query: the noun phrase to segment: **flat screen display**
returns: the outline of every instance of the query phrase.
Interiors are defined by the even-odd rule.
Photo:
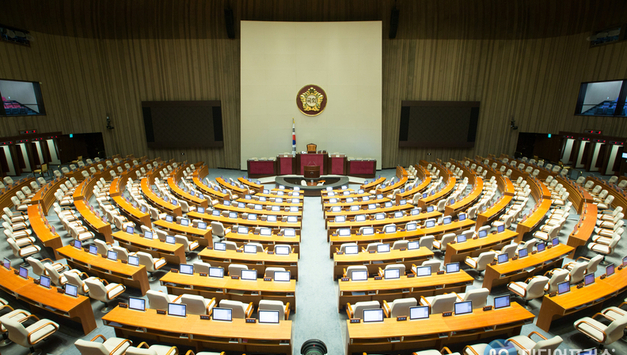
[[[173,222],[174,218],[173,220],[173,216],[167,215],[166,218],[166,222]]]
[[[553,246],[557,246],[559,244],[559,240],[556,236],[556,238],[553,238],[552,243]]]
[[[615,272],[615,266],[612,264],[611,264],[606,267],[606,276],[610,276],[614,274]]]
[[[365,281],[368,279],[368,275],[367,271],[363,270],[359,270],[355,271],[352,271],[351,276],[351,280],[354,281]]]
[[[377,220],[381,220],[385,219],[385,214],[381,213],[377,213],[376,215],[375,213],[375,219]]]
[[[410,222],[412,223],[407,223],[406,226],[406,230],[409,231],[415,231],[417,228],[417,224],[414,222]]]
[[[536,247],[538,252],[541,252],[545,250],[545,245],[546,247],[545,243],[538,243]]]
[[[498,233],[502,233],[505,229],[505,225],[500,225],[497,227],[497,231]]]
[[[90,245],[89,248],[89,253],[94,254],[92,255],[97,255],[97,247],[94,245]]]
[[[402,218],[404,216],[403,212],[399,211],[397,211],[397,213],[396,211],[394,215],[395,217],[396,218]]]
[[[427,212],[432,212],[434,211],[434,207],[432,206],[427,206]],[[427,197],[426,195],[425,197]]]
[[[275,324],[279,324],[279,311],[267,310],[259,310],[258,313],[259,323]]]
[[[257,214],[248,214],[247,219],[253,221],[257,220]]]
[[[168,303],[168,315],[182,317],[186,317],[186,304]]]
[[[427,306],[418,306],[416,307],[410,307],[409,312],[409,320],[428,319],[429,317],[429,307]]]
[[[11,268],[11,263],[9,259],[5,258],[3,260],[3,266],[8,270],[12,269]]]
[[[237,229],[237,233],[240,234],[248,234],[249,231],[247,227],[239,226]]]
[[[288,216],[287,218],[287,222],[290,223],[296,223],[297,221],[297,217],[295,216]]]
[[[209,270],[209,275],[207,276],[218,278],[223,278],[224,276],[224,269],[220,267],[210,267]]]
[[[368,209],[373,210],[377,208],[378,207],[374,204],[368,204]]]
[[[446,273],[454,273],[459,272],[460,268],[460,266],[458,262],[454,263],[452,263],[446,264]]]
[[[390,201],[384,203],[385,208],[389,208],[392,207],[393,203],[392,205],[392,202],[388,202]]]
[[[467,239],[467,238],[465,234],[462,234],[457,236],[457,243],[462,243],[466,241]]]
[[[40,286],[47,287],[45,288],[50,288],[51,284],[51,281],[49,277],[45,276],[41,275],[39,281]]]
[[[384,314],[382,309],[369,309],[363,311],[363,322],[366,323],[383,322]]]
[[[396,231],[396,226],[394,225],[390,225],[392,226],[386,226],[385,229],[385,233],[389,234],[391,233],[395,233]]]
[[[270,228],[266,228],[264,227],[260,229],[260,235],[263,236],[271,236],[272,232]]]
[[[358,254],[358,246],[356,245],[349,245],[344,248],[345,254],[350,255]]]
[[[432,274],[431,270],[431,266],[422,266],[416,268],[416,274],[418,277],[429,276]]]
[[[139,258],[136,256],[129,256],[128,259],[128,264],[132,266],[138,266],[139,264]]]
[[[435,226],[435,221],[431,220],[426,221],[426,225],[425,223],[426,228],[431,228]]]
[[[107,257],[108,259],[113,261],[117,261],[117,252],[113,251],[108,251],[107,253]]]
[[[355,221],[360,222],[364,221],[366,220],[366,216],[364,215],[356,215],[355,217]]]
[[[346,221],[346,216],[336,216],[335,218],[335,222],[337,222],[341,223]]]
[[[480,230],[478,233],[478,237],[481,238],[483,238],[487,236],[487,230]]]
[[[68,283],[66,284],[65,285],[65,294],[73,297],[77,297],[78,293],[78,287],[74,285]]]
[[[508,261],[508,254],[499,254],[497,259],[499,264],[504,263]]]
[[[152,240],[153,238],[153,233],[151,231],[147,231],[144,233],[144,237],[147,239]]]
[[[203,207],[199,207],[201,206],[197,207],[197,212],[201,213],[205,213],[205,208]]]
[[[451,223],[452,219],[450,216],[447,216],[443,218],[443,224],[446,225]]]
[[[412,209],[411,211],[411,215],[414,216],[414,215],[418,215],[420,214],[420,210],[418,209]]]
[[[79,240],[74,240],[74,244],[73,242],[74,247],[78,248],[76,249],[81,249],[82,247],[82,242]]]
[[[465,302],[461,302],[455,303],[454,307],[454,311],[455,315],[460,315],[472,313],[472,301],[467,301]]]
[[[362,227],[361,231],[362,235],[373,235],[374,233],[374,228],[372,227]]]
[[[274,251],[276,255],[288,255],[290,254],[290,250],[288,246],[282,245],[277,245],[276,247],[275,245]]]
[[[267,222],[277,222],[277,216],[275,215],[268,215],[267,218]]]
[[[384,244],[378,244],[377,247],[377,253],[385,253],[390,252],[390,245],[386,243]]]
[[[256,254],[257,252],[257,246],[255,245],[248,244],[244,245],[244,251],[245,253]]]
[[[247,280],[252,281],[257,279],[257,271],[255,270],[241,270],[241,279],[243,280]]]
[[[497,309],[508,307],[510,306],[510,296],[508,295],[505,296],[497,297],[494,298],[494,308]]]
[[[232,219],[237,219],[238,217],[238,216],[237,212],[229,212],[228,217]]]
[[[144,311],[145,311],[145,300],[140,298],[130,297],[129,298],[129,307],[131,310]]]
[[[386,280],[391,279],[399,279],[400,277],[400,269],[385,269],[384,272],[384,277]]]
[[[219,251],[225,251],[226,249],[226,243],[214,242],[214,250]]]
[[[182,274],[189,275],[193,275],[194,271],[193,265],[185,264],[180,264],[180,273]]]
[[[290,228],[286,228],[285,230],[284,228],[284,236],[289,237],[295,237],[296,235],[295,229]]]
[[[419,242],[415,241],[411,241],[409,242],[408,243],[408,250],[412,250],[419,249]]]
[[[466,218],[466,214],[464,213],[460,213],[458,216],[458,221],[460,221],[460,222],[465,220]]]
[[[338,229],[338,235],[343,237],[347,237],[350,236],[350,229],[348,228],[342,228]]]
[[[134,227],[130,226],[127,226],[126,229],[126,233],[130,234],[134,234]]]
[[[285,282],[289,282],[290,280],[290,272],[288,271],[276,271],[274,274],[274,281]]]
[[[570,284],[567,280],[567,282],[560,283],[558,286],[558,294],[560,295],[570,291]]]
[[[189,220],[187,219],[181,219],[181,225],[184,226],[189,226]]]
[[[589,285],[595,282],[595,277],[594,273],[590,273],[586,275],[585,274],[584,281],[584,285]]]
[[[175,237],[173,236],[167,235],[169,236],[166,236],[165,242],[169,244],[175,244]]]
[[[519,249],[518,252],[518,256],[519,258],[523,258],[527,256],[528,254],[528,252],[526,248],[524,249]]]
[[[199,229],[206,230],[207,228],[207,223],[205,222],[199,222],[197,226]]]

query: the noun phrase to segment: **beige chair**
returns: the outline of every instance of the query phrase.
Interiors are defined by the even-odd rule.
[[[368,270],[366,266],[362,265],[352,265],[350,266],[349,266],[345,269],[344,276],[347,277],[352,280],[352,273],[356,271],[365,271],[368,275]]]
[[[577,263],[573,263],[572,267],[570,269],[566,269],[569,273],[568,279],[570,283],[571,284],[577,284],[583,281],[584,278],[589,264],[588,262],[575,262]]]
[[[178,355],[179,352],[176,346],[159,345],[155,345],[149,346],[146,342],[142,342],[136,347],[129,347],[124,354],[129,355]]]
[[[139,259],[139,264],[145,266],[148,273],[151,277],[150,281],[154,281],[155,279],[152,275],[168,263],[166,261],[163,257],[158,259],[154,259],[151,254],[143,252],[137,252],[136,256],[137,255]]]
[[[467,256],[465,260],[466,265],[470,266],[470,267],[479,272],[479,274],[486,269],[487,265],[494,261],[496,256],[496,252],[492,251],[482,252],[479,256],[472,258],[474,257]]]
[[[187,304],[186,313],[189,314],[206,315],[211,313],[211,311],[216,304],[215,298],[207,299],[199,295],[185,294],[181,296],[180,301],[181,304]]]
[[[152,290],[148,290],[146,294],[148,299],[148,304],[149,304],[148,308],[154,309],[167,310],[168,308],[168,303],[180,303],[180,299],[182,295],[176,296],[178,295],[170,295],[166,293],[159,291]]]
[[[88,294],[89,289],[85,281],[81,276],[85,276],[87,280],[88,279],[96,281],[99,280],[97,277],[89,276],[85,273],[79,274],[75,272],[68,272],[63,275],[67,279],[67,283],[73,285],[77,286],[79,291],[83,294]]]
[[[458,302],[472,301],[473,309],[482,308],[486,306],[488,297],[490,293],[490,290],[486,288],[482,288],[478,289],[473,289],[466,292],[457,294]]]
[[[363,311],[365,310],[378,309],[382,308],[378,300],[368,301],[358,302],[353,305],[347,302],[346,311],[349,318],[359,318],[359,319],[363,318]]]
[[[549,278],[545,276],[535,276],[528,279],[524,282],[518,281],[509,283],[507,286],[509,290],[524,300],[525,305],[527,305],[528,301],[532,299],[540,298],[544,296],[544,290],[549,281]]]
[[[12,249],[13,255],[17,257],[22,258],[23,262],[23,265],[26,265],[26,258],[37,253],[41,251],[40,247],[31,243],[28,244],[22,247],[18,246],[17,242],[9,237],[7,241]]]
[[[197,261],[193,263],[194,271],[196,273],[203,273],[208,274],[209,272],[209,268],[212,266],[208,263],[200,261]]]
[[[420,265],[423,266],[430,266],[431,268],[431,272],[434,273],[435,273],[441,270],[442,265],[442,261],[434,258],[425,261]],[[412,266],[412,270],[414,269]]]
[[[26,328],[23,323],[11,318],[2,318],[2,326],[6,328],[8,332],[8,338],[16,344],[29,348],[31,353],[35,353],[34,347],[39,343],[54,333],[59,329],[59,325],[51,320],[45,319],[40,319],[36,316],[31,314],[27,318],[33,318],[37,320],[36,322]]]
[[[537,331],[533,331],[528,336],[520,335],[507,339],[506,344],[510,343],[522,354],[551,354],[564,340],[559,336],[548,339]],[[534,334],[541,338],[541,340],[536,342],[530,338]]]
[[[105,307],[101,311],[106,314],[110,310],[107,306],[110,301],[116,298],[122,294],[126,289],[125,285],[114,283],[109,283],[105,280],[100,280],[88,279],[84,281],[88,288],[88,293],[91,298],[98,300],[104,303]]]
[[[281,267],[266,267],[264,275],[264,277],[268,277],[272,279],[274,279],[274,276],[275,272],[284,271],[286,271],[285,268]]]
[[[289,320],[289,312],[290,314],[289,301],[286,305],[282,301],[274,300],[260,300],[259,303],[258,310],[271,310],[279,312],[279,319]]]
[[[254,310],[254,307],[252,301],[248,304],[239,301],[223,299],[219,303],[219,308],[228,308],[232,309],[232,318],[250,318]]]
[[[239,264],[229,264],[228,268],[228,272],[229,276],[236,276],[241,277],[241,271],[244,270],[248,270],[248,266],[247,265]]]
[[[454,293],[432,296],[427,297],[421,296],[420,301],[421,306],[430,306],[430,313],[433,314],[448,312],[452,312],[454,309],[454,303],[458,302],[457,295]]]
[[[188,253],[195,250],[200,246],[198,242],[194,241],[190,242],[186,236],[182,235],[175,235],[175,243],[178,244],[182,244],[186,253]]]
[[[568,270],[562,269],[554,269],[545,273],[544,277],[545,276],[549,277],[549,281],[545,287],[545,292],[551,293],[552,292],[557,292],[558,285],[568,280],[569,274]]]
[[[59,263],[57,263],[48,258],[40,260],[32,257],[26,257],[26,261],[31,267],[34,274],[38,276],[44,275],[46,271],[44,265],[49,263],[53,268],[57,270],[57,272],[62,272],[66,269],[66,265]]]
[[[383,305],[382,307],[387,318],[395,318],[399,316],[409,316],[409,308],[417,306],[417,299],[412,297],[413,298],[403,298],[397,299],[389,303],[383,299]]]
[[[452,353],[450,349],[446,347],[443,347],[440,351],[432,349],[428,350],[425,350],[417,352],[413,352],[412,355],[444,355],[448,354],[453,355],[460,355],[458,352]]]
[[[444,253],[446,250],[447,245],[454,240],[455,240],[456,236],[455,233],[447,233],[442,236],[441,240],[434,240],[433,243],[433,248],[434,248]]]
[[[107,339],[102,335],[97,335],[89,341],[78,339],[75,343],[76,348],[80,351],[81,355],[123,355],[132,343],[130,340],[121,338],[113,337]],[[102,343],[96,342],[99,337],[104,341]]]
[[[224,228],[224,226],[221,222],[213,221],[211,223],[211,229],[213,237],[217,237],[220,240],[224,238],[226,234],[227,234],[232,230],[229,228]]]
[[[627,316],[621,316],[615,319],[613,319],[602,313],[597,313],[591,317],[585,317],[574,322],[575,329],[579,331],[601,345],[601,346],[608,345],[618,340],[623,337],[625,328],[627,325]],[[604,317],[612,322],[608,325],[596,320],[597,317]]]

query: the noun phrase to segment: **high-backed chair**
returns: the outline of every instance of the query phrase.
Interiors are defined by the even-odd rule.
[[[492,251],[482,252],[479,256],[472,258],[474,257],[467,256],[465,260],[466,264],[477,271],[478,271],[480,275],[482,271],[486,269],[487,265],[493,261],[496,256],[496,253]]]
[[[522,354],[552,354],[555,349],[564,341],[559,335],[549,339],[536,331],[532,331],[528,336],[520,335],[507,339],[506,344],[510,343]],[[541,338],[541,340],[536,342],[530,338],[534,334]]]
[[[430,250],[433,248],[433,244],[435,239],[434,236],[428,235],[424,235],[426,236],[421,237],[419,241],[419,245],[420,247],[424,247]]]
[[[91,298],[98,300],[104,303],[105,307],[101,311],[104,313],[110,312],[107,306],[110,301],[116,298],[122,294],[126,289],[125,285],[114,283],[108,283],[106,280],[88,279],[84,281],[88,288],[88,293]]]
[[[137,252],[136,256],[137,255],[139,259],[139,264],[145,266],[148,273],[151,277],[150,282],[155,280],[153,276],[155,272],[159,271],[161,268],[167,264],[166,260],[163,257],[158,259],[154,259],[151,254],[143,252]]]
[[[345,277],[347,277],[352,280],[352,273],[356,271],[364,271],[368,274],[368,270],[366,266],[362,265],[351,265],[346,268],[344,273],[345,275]]]
[[[254,307],[252,301],[248,304],[239,301],[223,299],[219,303],[219,308],[228,308],[232,309],[232,318],[250,318],[254,310]]]
[[[413,298],[403,298],[397,299],[389,303],[383,300],[383,305],[382,307],[386,316],[386,317],[393,318],[400,316],[409,316],[409,308],[417,306],[417,299],[412,297]]]
[[[82,276],[84,276],[88,279],[95,280],[100,280],[96,277],[92,276],[91,277],[84,273],[79,274],[75,272],[68,272],[63,274],[66,279],[68,284],[74,285],[78,287],[79,292],[82,294],[88,294],[89,290],[88,286]]]
[[[248,270],[248,266],[243,264],[237,264],[231,263],[233,264],[229,264],[228,269],[229,276],[236,276],[241,277],[241,271],[244,270]]]
[[[212,235],[220,240],[224,238],[226,234],[227,234],[232,230],[229,228],[224,228],[223,224],[221,222],[213,221],[211,223],[211,227]]]
[[[268,277],[274,279],[274,276],[275,272],[280,271],[286,271],[285,268],[281,267],[266,267],[264,277]]]
[[[51,259],[47,258],[41,260],[31,257],[27,257],[26,262],[31,266],[32,270],[35,275],[40,276],[45,274],[46,270],[44,266],[46,264],[50,264],[53,268],[57,270],[57,272],[62,272],[66,269],[66,265],[52,261]]]
[[[205,315],[210,314],[211,311],[216,304],[215,298],[207,299],[199,295],[185,294],[181,296],[180,301],[181,304],[187,304],[186,313],[191,314]]]
[[[508,289],[515,294],[523,299],[526,306],[529,300],[543,297],[545,288],[549,281],[549,278],[545,276],[535,276],[528,279],[524,282],[519,281],[515,282],[512,282],[507,285]]]
[[[40,252],[41,248],[38,246],[30,243],[23,247],[18,246],[17,242],[9,237],[7,241],[12,249],[13,255],[17,257],[22,258],[23,264],[21,265],[26,265],[26,257],[30,256]]]
[[[53,334],[59,329],[59,325],[51,320],[45,319],[40,319],[36,316],[31,314],[27,318],[33,318],[37,320],[36,322],[27,327],[13,318],[3,318],[2,322],[2,326],[6,328],[8,332],[8,338],[15,343],[21,346],[29,348],[31,353],[35,352],[34,346]]]
[[[381,307],[380,303],[376,300],[371,300],[373,301],[368,301],[358,302],[353,305],[347,302],[346,311],[349,318],[359,318],[359,319],[363,318],[363,311],[373,309],[380,309]]]
[[[271,310],[279,312],[279,319],[289,320],[289,312],[290,314],[289,301],[286,305],[282,301],[274,300],[260,300],[259,303],[258,310]]]
[[[613,320],[602,313],[597,313],[591,317],[585,317],[574,322],[575,329],[587,336],[592,340],[598,343],[602,346],[611,344],[623,337],[625,328],[627,325],[627,315],[619,317]],[[608,325],[594,319],[598,317],[604,317],[612,322]]]
[[[431,314],[434,314],[446,312],[452,312],[454,308],[454,304],[458,301],[456,293],[450,293],[446,294],[426,297],[421,296],[420,301],[420,305],[430,307]]]
[[[209,269],[211,266],[210,264],[202,261],[197,261],[193,263],[194,272],[197,273],[203,273],[207,274],[209,273]]]
[[[136,347],[129,347],[124,354],[129,355],[178,355],[179,353],[177,346],[161,345],[157,344],[150,346],[145,342],[142,342]]]
[[[130,340],[121,338],[113,337],[107,339],[102,335],[97,335],[89,341],[78,339],[75,343],[76,348],[80,351],[81,355],[123,355],[132,343]],[[100,338],[104,341],[102,343],[95,341]]]
[[[431,268],[432,273],[434,273],[441,270],[442,265],[442,261],[434,258],[433,259],[429,259],[425,261],[420,265],[423,266],[430,266]]]
[[[474,309],[479,308],[483,308],[487,304],[487,300],[490,293],[490,290],[486,288],[481,288],[479,289],[473,289],[466,292],[457,294],[459,302],[472,301],[472,305]]]
[[[556,269],[546,272],[545,276],[549,277],[549,281],[545,287],[545,292],[556,292],[560,283],[566,282],[569,275],[568,270],[562,269]]]
[[[168,307],[168,303],[180,303],[180,299],[182,295],[176,296],[178,295],[170,295],[164,292],[152,290],[148,290],[146,294],[148,299],[148,307],[152,309],[157,309],[166,310]]]
[[[447,233],[442,236],[441,240],[434,240],[433,243],[433,248],[434,248],[442,252],[445,252],[448,244],[449,243],[454,240],[456,236],[455,233]]]

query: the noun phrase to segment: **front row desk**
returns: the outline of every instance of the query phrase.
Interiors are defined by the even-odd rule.
[[[332,154],[330,155],[325,152],[318,153],[299,153],[294,156],[290,154],[287,155],[283,154],[279,155],[273,160],[247,160],[248,177],[254,178],[277,175],[304,175],[304,166],[320,166],[320,175],[347,175],[368,178],[375,177],[376,171],[376,160],[372,159],[349,160],[344,154]]]

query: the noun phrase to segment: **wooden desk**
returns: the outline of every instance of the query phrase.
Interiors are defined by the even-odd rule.
[[[34,204],[29,206],[27,210],[28,219],[30,222],[30,226],[33,231],[35,235],[43,244],[43,245],[52,249],[55,259],[59,260],[59,255],[57,254],[56,249],[62,247],[63,243],[58,233],[53,233],[45,223],[46,219],[40,212],[39,207],[41,205]]]
[[[0,196],[0,209],[3,209],[4,207],[13,208],[13,202],[11,201],[11,197],[15,196],[17,191],[21,191],[21,187],[28,186],[30,189],[30,183],[36,180],[33,178],[27,178],[19,182],[18,182],[4,190]],[[49,187],[48,184],[43,187]]]
[[[461,222],[455,221],[447,225],[437,225],[431,228],[420,228],[414,231],[398,231],[395,233],[376,233],[372,235],[360,235],[352,234],[348,237],[332,236],[334,235],[329,236],[330,246],[330,257],[332,257],[336,249],[340,247],[341,244],[346,243],[355,242],[361,247],[366,247],[368,243],[379,242],[388,243],[392,243],[397,240],[419,240],[421,236],[429,235],[440,236],[446,233],[457,232],[474,226],[475,222],[469,219],[467,219]]]
[[[121,196],[112,197],[113,202],[132,220],[141,225],[151,226],[151,219],[149,213],[145,213],[128,202]]]
[[[206,230],[201,229],[190,226],[183,226],[179,224],[172,222],[168,222],[164,220],[158,220],[154,222],[154,225],[163,229],[174,232],[175,234],[179,234],[184,235],[197,242],[203,246],[212,245],[212,234],[211,229],[209,224]]]
[[[483,179],[480,177],[475,177],[475,183],[473,189],[467,196],[451,205],[445,205],[445,215],[456,216],[460,212],[466,210],[472,204],[477,200],[478,200],[483,190]]]
[[[296,309],[295,285],[296,280],[290,280],[290,282],[283,282],[265,281],[261,278],[256,281],[240,280],[231,279],[229,275],[223,278],[203,277],[196,273],[193,275],[185,275],[178,273],[169,272],[160,279],[161,285],[166,287],[169,294],[181,295],[182,294],[197,294],[209,298],[215,297],[218,301],[222,299],[231,299],[241,301],[247,303],[252,302],[257,305],[261,299],[268,300],[277,300],[281,301],[285,304],[290,303],[290,308],[293,313]],[[225,275],[229,272],[225,269]]]
[[[518,233],[510,230],[506,230],[501,233],[489,233],[486,237],[478,239],[470,239],[461,243],[447,244],[444,262],[445,264],[453,262],[463,262],[468,256],[473,257],[479,256],[483,252],[494,250],[499,250],[506,245],[511,243],[511,240],[518,239],[519,235]]]
[[[239,198],[235,200],[237,202],[258,204],[268,206],[277,206],[290,207],[295,206],[302,210],[303,204],[303,200],[298,200],[301,202],[295,203],[291,203],[291,196],[283,196],[283,202],[277,202],[266,200],[267,201],[262,201],[254,199]],[[281,198],[281,196],[278,197]]]
[[[221,222],[225,227],[229,227],[235,225],[239,225],[251,227],[261,226],[259,227],[282,228],[290,228],[301,229],[301,221],[297,221],[296,223],[291,223],[276,221],[278,222],[272,222],[262,221],[261,219],[253,220],[247,220],[240,218],[235,219],[222,216],[214,216],[210,214],[204,213],[194,212],[190,212],[186,214],[189,218],[196,219],[200,219],[208,222],[209,225],[211,221]]]
[[[62,256],[66,258],[69,266],[84,271],[90,275],[105,279],[112,282],[124,284],[129,287],[140,289],[142,296],[150,289],[146,268],[143,265],[135,266],[124,264],[120,261],[114,261],[104,258],[99,255],[94,255],[69,245],[63,247],[56,250]]]
[[[235,193],[239,194],[243,194],[247,193],[247,189],[241,188],[237,186],[233,185],[229,182],[225,181],[222,177],[218,177],[215,179],[218,184],[227,189],[230,190]]]
[[[36,191],[34,195],[31,199],[31,204],[35,205],[39,204],[41,205],[45,215],[47,215],[50,208],[56,200],[54,194],[57,189],[59,189],[60,185],[66,183],[64,182],[68,180],[64,177],[61,178],[46,185],[45,184],[46,189],[40,187],[40,189]],[[34,182],[34,179],[29,180]]]
[[[579,289],[575,287],[571,287],[571,291],[565,294],[552,297],[545,295],[542,301],[542,305],[536,323],[539,328],[548,332],[550,328],[552,321],[590,307],[597,306],[600,308],[605,301],[609,300],[623,292],[627,289],[627,269],[619,270],[616,268],[615,274],[603,280],[598,276],[594,283]]]
[[[383,194],[394,191],[395,189],[402,188],[407,182],[408,178],[406,173],[401,177],[400,177],[398,181],[391,185],[387,186],[383,188],[379,188],[377,192]],[[404,168],[400,167],[402,168],[404,172]]]
[[[370,182],[366,184],[361,185],[361,189],[368,190],[375,188],[378,185],[382,183],[387,179],[383,177],[379,177],[379,178]]]
[[[543,199],[539,204],[538,208],[525,220],[519,223],[518,223],[516,231],[520,234],[519,238],[524,238],[525,233],[529,232],[536,228],[545,217],[549,210],[552,203],[551,199]]]
[[[252,353],[260,352],[267,353],[292,355],[291,336],[292,321],[280,321],[279,325],[271,324],[246,324],[244,319],[234,319],[230,322],[203,320],[197,315],[187,315],[187,317],[180,317],[157,314],[155,309],[148,309],[144,312],[135,311],[127,308],[116,307],[102,318],[104,324],[115,328],[116,336],[123,338],[139,338],[158,343],[164,343],[195,347],[195,351],[210,350]]]
[[[118,241],[119,245],[133,252],[141,251],[150,254],[155,258],[159,258],[163,257],[168,263],[177,265],[182,264],[186,264],[185,250],[183,244],[171,244],[163,242],[158,239],[149,240],[138,234],[130,234],[123,231],[119,231],[113,234],[113,239]]]
[[[96,216],[87,206],[84,200],[75,200],[74,203],[76,209],[80,214],[87,224],[94,230],[105,237],[106,242],[111,243],[113,242],[112,235],[112,228],[110,223],[106,223]]]
[[[247,234],[240,234],[236,232],[230,232],[225,235],[225,240],[237,242],[238,244],[242,243],[255,242],[261,243],[263,246],[273,250],[276,244],[285,244],[290,245],[292,249],[292,253],[295,253],[299,255],[300,236],[301,235],[297,233],[295,237],[289,237],[276,235],[279,229],[275,230],[271,236],[262,236],[251,231]]]
[[[330,195],[325,191],[321,191],[321,198],[323,202],[331,198],[339,198],[337,199],[344,198],[362,198],[367,196],[370,197],[373,195],[367,192],[359,193],[351,192],[352,189],[345,189],[347,190],[342,190],[334,191],[334,194]],[[352,193],[347,194],[343,194],[343,191],[348,191]]]
[[[400,226],[410,222],[421,222],[431,218],[438,218],[443,214],[440,212],[434,211],[432,212],[427,212],[416,215],[405,215],[399,218],[386,218],[381,220],[367,219],[364,221],[351,221],[341,222],[327,221],[327,230],[329,235],[338,228],[351,228],[351,230],[357,230],[362,227],[368,226],[377,227],[382,227],[388,224],[396,224]]]
[[[425,198],[419,199],[418,203],[418,207],[424,208],[428,205],[431,205],[436,203],[440,200],[450,195],[455,187],[455,185],[457,178],[453,174],[449,172],[447,183],[444,188],[443,188],[434,194],[429,196]],[[447,168],[442,168],[445,169]]]
[[[509,307],[485,312],[481,309],[475,309],[472,314],[444,317],[439,314],[432,314],[429,319],[419,320],[398,321],[394,318],[384,318],[384,322],[368,324],[360,323],[351,323],[347,320],[348,349],[347,354],[357,354],[379,352],[390,352],[397,353],[407,349],[435,348],[439,349],[451,343],[477,343],[484,339],[497,337],[506,338],[519,334],[523,325],[533,321],[534,315],[516,302]],[[397,338],[398,341],[390,342],[388,338]]]
[[[32,278],[24,279],[19,276],[14,274],[13,270],[8,270],[0,266],[0,288],[17,299],[28,303],[33,311],[36,308],[70,319],[81,324],[84,334],[88,334],[97,327],[94,315],[89,298],[84,296],[73,297],[58,293],[55,287],[47,289],[34,283]]]
[[[571,233],[568,238],[567,245],[573,247],[573,252],[568,256],[573,259],[575,258],[576,249],[587,244],[596,226],[598,212],[597,205],[590,203],[586,203],[582,208],[582,215],[580,218],[579,222]],[[583,221],[581,218],[586,218]]]
[[[174,216],[182,216],[182,212],[180,204],[174,205],[170,202],[166,202],[155,194],[150,188],[149,184],[153,179],[151,174],[149,173],[150,177],[142,178],[141,183],[141,189],[144,196],[149,201],[154,205],[160,210],[166,213],[170,214]]]
[[[478,214],[476,222],[478,228],[488,223],[493,219],[497,217],[503,212],[513,199],[513,195],[509,195],[503,194],[495,204],[484,212]]]
[[[560,244],[557,246],[539,253],[529,255],[521,259],[511,260],[503,264],[489,265],[486,267],[483,284],[483,287],[490,290],[494,287],[518,280],[523,280],[537,274],[543,274],[548,271],[562,266],[564,257],[574,249],[568,245]]]
[[[427,260],[433,258],[434,253],[425,247],[420,247],[419,249],[409,250],[392,250],[387,253],[376,253],[372,254],[367,252],[360,252],[357,254],[348,255],[344,254],[339,255],[336,253],[333,254],[334,264],[334,281],[343,277],[344,269],[352,265],[363,265],[367,267],[370,275],[378,273],[379,268],[385,269],[388,264],[404,264],[407,271],[411,270],[412,264],[420,265]]]
[[[216,190],[202,183],[202,179],[208,174],[208,168],[205,164],[204,166],[197,168],[193,173],[192,180],[197,187],[204,193],[224,200],[224,199],[229,200],[230,196],[227,194]]]
[[[268,214],[280,216],[302,216],[302,208],[297,212],[293,212],[285,211],[283,208],[278,211],[273,211],[265,209],[260,210],[248,208],[249,207],[243,207],[245,208],[235,206],[236,202],[228,206],[223,204],[217,204],[213,206],[214,209],[223,210],[234,211],[240,213],[249,213],[261,215]]]
[[[453,292],[464,292],[467,285],[472,284],[474,278],[461,269],[458,273],[437,275],[435,272],[431,276],[419,277],[411,277],[403,276],[399,279],[393,280],[377,280],[370,278],[366,281],[339,281],[339,312],[349,303],[353,304],[357,302],[376,300],[382,302],[383,300],[390,301],[399,298],[405,298],[414,297],[418,299],[422,296],[430,296],[443,294]]]
[[[572,202],[574,207],[578,214],[582,213],[584,205],[587,203],[591,204],[594,203],[594,199],[592,195],[587,191],[580,186],[576,185],[574,181],[555,174],[553,175],[558,182],[566,189],[569,194],[568,199]]]
[[[261,192],[254,195],[260,197],[265,197],[268,199],[273,198],[277,198],[290,199],[297,199],[302,203],[304,199],[304,194],[300,191],[298,196],[293,196],[290,194],[286,193],[282,195],[281,195],[274,193],[266,193]]]
[[[627,210],[627,197],[623,194],[624,192],[619,189],[616,185],[611,185],[605,180],[598,178],[593,177],[595,176],[587,176],[585,182],[593,180],[595,184],[593,185],[600,185],[604,189],[608,191],[608,195],[611,195],[615,197],[614,201],[612,202],[612,206],[616,207],[619,206],[623,207],[623,210]]]
[[[327,201],[323,202],[323,208],[325,209],[329,209],[334,206],[347,207],[355,205],[366,205],[374,203],[375,204],[381,204],[386,202],[391,201],[390,199],[385,197],[380,199],[372,198],[366,201],[360,200],[356,200],[352,202],[341,202],[342,200],[342,196],[338,196],[338,202],[336,203],[330,203]]]
[[[289,255],[280,255],[264,253],[251,254],[242,252],[237,252],[232,250],[218,251],[208,248],[204,248],[199,254],[200,260],[210,263],[212,266],[223,267],[226,271],[231,263],[242,264],[247,265],[249,269],[257,269],[258,277],[263,278],[267,267],[281,267],[288,271],[293,279],[298,280],[298,262],[299,256],[296,252]]]
[[[193,206],[199,206],[204,208],[208,208],[208,200],[205,198],[202,199],[195,195],[191,195],[190,193],[185,191],[178,186],[175,181],[176,177],[170,176],[167,180],[168,187],[169,187],[173,194],[177,196],[177,198],[184,200],[189,203]],[[175,173],[183,170],[179,169],[175,172],[173,172],[173,176],[177,174]]]
[[[390,207],[382,207],[371,210],[367,209],[360,209],[356,211],[347,210],[343,210],[339,212],[333,212],[329,209],[323,210],[324,216],[325,214],[325,219],[332,219],[336,216],[344,215],[348,217],[357,215],[362,214],[389,213],[393,213],[397,211],[405,211],[410,210],[414,208],[414,206],[408,203],[404,205],[398,205],[394,204]]]
[[[238,180],[241,183],[246,185],[251,189],[257,192],[258,192],[264,189],[264,185],[252,181],[242,177],[239,177]]]

